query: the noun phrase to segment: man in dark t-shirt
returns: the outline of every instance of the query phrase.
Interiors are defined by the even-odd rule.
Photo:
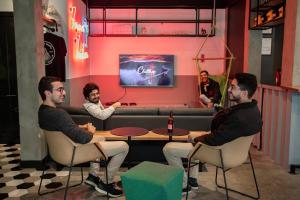
[[[90,171],[85,183],[91,186],[100,193],[107,194],[111,197],[118,197],[122,194],[122,190],[116,188],[113,179],[124,160],[128,152],[128,145],[123,141],[101,141],[102,137],[93,136],[96,130],[94,126],[90,123],[77,126],[68,113],[64,110],[56,107],[56,105],[63,103],[65,98],[66,93],[62,82],[56,77],[45,76],[41,78],[38,88],[43,102],[38,111],[39,124],[42,129],[50,131],[60,131],[62,132],[75,142],[83,144],[91,142],[98,142],[102,148],[107,157],[111,157],[107,167],[107,174],[108,184],[106,184],[98,177],[99,163],[91,163]]]

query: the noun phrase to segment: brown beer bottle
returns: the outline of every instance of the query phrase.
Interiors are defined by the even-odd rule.
[[[171,111],[169,115],[168,122],[168,127],[167,125],[168,133],[172,133],[174,128],[174,119],[172,111]]]

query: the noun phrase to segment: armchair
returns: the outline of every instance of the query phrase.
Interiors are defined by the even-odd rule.
[[[83,183],[83,171],[81,166],[81,183],[70,186],[69,185],[70,178],[73,166],[79,164],[91,161],[98,162],[97,159],[103,159],[105,162],[105,172],[107,173],[107,158],[97,141],[93,139],[90,143],[85,144],[81,144],[75,143],[69,138],[60,131],[48,131],[44,130],[45,135],[48,147],[49,154],[54,161],[62,165],[69,167],[69,172],[66,186],[65,188],[61,188],[58,190],[65,189],[64,198],[66,200],[68,188],[71,187],[77,186]],[[43,193],[41,193],[41,187],[45,171],[44,167],[42,174],[38,192],[39,195],[43,195],[57,191],[57,190],[52,191]],[[108,182],[106,173],[106,184]],[[107,196],[108,199],[108,193]]]
[[[253,199],[258,199],[260,198],[258,186],[252,161],[251,156],[249,151],[251,144],[254,135],[249,136],[241,137],[220,146],[211,146],[198,142],[190,153],[188,157],[188,179],[190,176],[189,171],[190,167],[195,165],[193,161],[196,160],[202,163],[210,164],[216,166],[216,172],[215,181],[216,185],[220,188],[225,189],[226,193],[226,199],[229,200],[228,191],[235,192]],[[247,159],[249,155],[249,160],[251,165],[252,171],[253,176],[256,188],[257,195],[256,197],[228,188],[226,178],[226,172],[231,169],[239,166],[243,164]],[[217,181],[218,177],[217,178],[219,168],[222,169],[224,181],[224,186],[219,185]],[[185,198],[188,199],[188,192]]]

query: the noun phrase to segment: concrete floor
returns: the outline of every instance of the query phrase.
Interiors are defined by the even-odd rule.
[[[259,151],[252,149],[252,155],[256,172],[259,187],[262,200],[300,200],[300,171],[296,171],[296,175],[289,174],[286,170],[283,169],[267,158],[261,155]],[[208,165],[207,168],[207,172],[201,172],[199,176],[198,181],[201,187],[197,190],[192,192],[189,196],[190,200],[198,199],[213,200],[225,199],[224,191],[221,189],[216,189],[214,182],[215,168]],[[244,164],[244,165],[228,172],[228,183],[230,187],[255,195],[255,186],[252,177],[250,164]],[[76,200],[77,199],[96,199],[100,200],[106,198],[84,184],[83,185],[70,189],[68,193],[68,199]],[[64,191],[61,191],[46,195],[41,197],[37,195],[37,189],[29,191],[31,192],[19,198],[9,198],[12,199],[41,199],[54,200],[63,198]],[[230,192],[230,199],[239,200],[250,199]],[[77,169],[72,175],[71,180],[75,182],[80,179],[79,172]],[[124,196],[113,199],[120,200],[125,200]],[[66,177],[61,177],[62,181],[66,181]],[[122,169],[120,173],[127,170],[128,169]],[[85,176],[88,173],[86,167]],[[222,176],[219,176],[221,181],[222,183]],[[186,199],[184,195],[182,199]]]

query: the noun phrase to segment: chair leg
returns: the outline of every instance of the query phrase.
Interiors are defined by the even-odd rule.
[[[217,178],[218,166],[216,169],[216,173],[215,182],[218,188],[221,188],[232,192],[234,192],[247,197],[253,199],[259,199],[260,197],[259,189],[258,186],[256,178],[255,171],[253,165],[252,159],[250,153],[250,152],[248,153],[251,166],[252,170],[252,172],[256,188],[257,196],[254,196],[244,193],[238,191],[227,187],[227,186],[225,184],[225,187],[218,184],[217,182]],[[226,170],[225,172],[224,170],[224,176],[225,174]],[[228,188],[226,189],[226,187]]]
[[[225,187],[226,195],[226,199],[229,200],[228,190],[226,178],[226,174],[224,173],[226,173],[223,160],[222,152],[223,151],[219,150],[221,161],[223,175]]]
[[[40,192],[41,188],[43,179],[46,168],[47,167],[44,167],[41,177],[40,183],[39,185],[38,194],[40,195],[44,195]]]
[[[105,168],[106,178],[105,182],[106,180],[106,184],[108,184],[108,177],[107,166],[108,164],[106,158],[105,161]],[[106,196],[107,196],[107,200],[109,199],[109,197],[108,190]]]
[[[248,152],[248,154],[252,170],[252,172],[255,183],[257,193],[257,197],[253,197],[249,196],[250,198],[259,199],[260,197],[259,189],[258,186],[256,177],[254,168],[250,152]]]
[[[54,190],[47,192],[41,193],[41,191],[42,181],[43,181],[46,168],[44,168],[41,176],[41,181],[39,185],[38,194],[41,196],[51,193],[52,193],[65,189],[64,199],[66,199],[66,196],[68,188],[78,186],[82,184],[83,182],[83,171],[81,167],[81,182],[77,184],[70,186],[69,187],[69,183],[72,167],[70,167],[68,177],[67,185],[68,186],[64,187]],[[71,166],[73,165],[73,161],[75,156],[75,148],[74,146],[73,153],[71,162]]]
[[[64,199],[65,200],[66,200],[68,188],[69,188],[69,183],[72,170],[73,163],[75,155],[76,147],[74,147],[73,150],[71,162],[69,168],[69,173],[66,186],[65,190]]]
[[[191,161],[191,157],[188,161],[187,174],[187,181],[186,190],[187,188],[186,196],[186,200],[188,199],[188,185],[189,187],[188,181],[190,177],[190,173]]]

